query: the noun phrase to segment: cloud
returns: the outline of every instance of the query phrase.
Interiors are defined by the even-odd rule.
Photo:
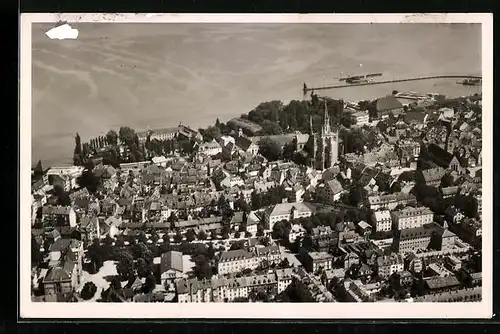
[[[68,24],[63,24],[63,25],[53,28],[46,32],[46,35],[51,39],[57,39],[61,40],[66,39],[77,39],[79,33],[77,29],[75,29],[71,28]]]

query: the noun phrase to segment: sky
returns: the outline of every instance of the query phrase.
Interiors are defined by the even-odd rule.
[[[54,25],[48,24],[33,24],[32,37],[32,155],[33,165],[40,159],[46,165],[71,163],[75,133],[79,132],[83,141],[121,126],[129,126],[137,130],[174,126],[181,122],[195,128],[215,123],[217,116],[223,122],[249,111],[262,101],[302,99],[302,85],[305,81],[309,86],[335,84],[342,74],[359,74],[382,71],[385,79],[417,76],[455,74],[460,75],[481,75],[481,26],[477,24],[215,24],[192,24],[78,23],[71,26],[79,30],[78,40],[50,40],[44,33]],[[352,101],[386,95],[394,89],[442,93],[449,95],[466,95],[471,88],[461,86],[450,80],[432,83],[417,82],[395,86],[377,86],[350,88],[323,93]]]

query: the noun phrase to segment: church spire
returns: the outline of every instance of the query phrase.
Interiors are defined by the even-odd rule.
[[[312,115],[310,113],[309,118],[309,129],[310,135],[313,135],[314,134],[313,127],[312,119]]]
[[[327,107],[327,101],[328,100],[324,99],[325,106],[324,113],[324,126],[323,131],[326,135],[326,133],[330,133],[330,124],[329,115]]]

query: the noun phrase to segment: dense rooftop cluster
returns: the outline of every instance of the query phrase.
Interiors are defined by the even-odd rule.
[[[315,94],[310,101],[292,101],[288,106],[276,101],[261,104],[247,115],[197,131],[185,126],[139,132],[125,128],[81,145],[78,135],[74,166],[43,169],[40,162],[32,173],[32,296],[37,301],[169,302],[265,302],[314,301],[320,302],[433,301],[473,301],[481,299],[481,187],[482,177],[481,96],[447,100],[425,95],[408,104],[394,95],[358,103],[327,99],[323,104]],[[316,151],[324,157],[319,165]]]

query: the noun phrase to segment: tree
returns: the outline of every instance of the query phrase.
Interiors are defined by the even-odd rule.
[[[195,265],[194,272],[195,274],[198,279],[207,279],[212,277],[213,271],[213,270],[209,263],[209,260],[206,255],[200,254],[193,258],[195,259],[194,260]]]
[[[132,277],[134,273],[134,260],[131,254],[127,251],[123,251],[119,256],[118,258],[118,262],[116,266],[117,271],[119,275],[122,279],[128,279]]]
[[[283,133],[283,130],[278,123],[277,123],[273,121],[265,120],[260,124],[265,134],[270,135],[279,135]]]
[[[234,238],[240,238],[241,234],[239,231],[236,231],[234,235]]]
[[[227,239],[229,238],[229,234],[230,230],[229,225],[228,226],[227,224],[222,227],[222,237],[223,239]]]
[[[198,234],[198,236],[197,236],[199,240],[205,240],[207,239],[207,235],[202,229]]]
[[[211,243],[209,243],[207,249],[207,257],[210,261],[211,260],[213,259],[215,255],[215,251],[213,247],[213,244]]]
[[[71,200],[68,193],[59,185],[55,185],[54,187],[54,191],[57,198],[58,205],[66,206],[70,206],[71,204]]]
[[[42,164],[40,159],[37,163],[33,170],[33,172],[35,180],[39,180],[43,175],[44,171],[43,170]]]
[[[120,127],[118,135],[118,137],[121,143],[128,146],[130,149],[133,146],[135,138],[135,131],[129,127],[125,126],[121,127]]]
[[[256,236],[260,237],[264,235],[264,231],[263,227],[259,224],[257,227],[257,231]]]
[[[253,235],[248,231],[246,231],[245,234],[245,238],[249,238]]]
[[[288,258],[285,257],[279,264],[278,267],[281,268],[287,268],[291,267],[291,266],[289,262]]]
[[[238,240],[240,241],[233,242],[230,247],[230,250],[234,250],[243,249],[245,248],[245,243],[247,243],[243,240]]]
[[[249,213],[251,209],[250,206],[245,200],[242,193],[240,196],[236,202],[237,209],[238,208],[245,213]]]
[[[139,258],[136,263],[137,271],[137,275],[140,277],[144,277],[148,276],[150,272],[150,268],[146,262],[143,258]]]
[[[453,176],[450,173],[445,173],[441,179],[441,183],[440,186],[442,188],[444,188],[448,187],[453,186],[454,182]]]
[[[275,161],[281,159],[283,155],[283,151],[279,144],[275,141],[271,139],[268,137],[263,137],[259,142],[259,153],[270,161]]]
[[[143,292],[147,294],[153,292],[156,287],[156,280],[153,274],[149,274],[146,278],[145,282],[143,286]]]
[[[459,195],[455,197],[455,206],[461,210],[462,210],[464,214],[468,217],[475,217],[477,216],[478,204],[476,198],[475,199],[472,195],[462,196],[464,195]]]
[[[183,237],[180,231],[181,230],[178,230],[175,235],[174,238],[174,242],[179,243],[183,240]]]
[[[294,157],[296,152],[296,147],[295,138],[294,141],[290,143],[286,143],[283,148],[283,158],[289,160],[293,160]]]
[[[185,235],[186,235],[186,238],[188,242],[191,242],[195,240],[196,238],[196,236],[193,230],[194,229],[188,229]]]
[[[80,166],[83,164],[82,149],[81,139],[78,133],[76,133],[75,139],[75,143],[74,156],[73,161],[75,166]]]
[[[81,298],[85,300],[89,300],[90,299],[94,296],[97,291],[97,289],[96,285],[92,282],[86,282],[81,292]]]
[[[152,253],[149,249],[144,243],[140,242],[139,242],[132,247],[132,252],[134,256],[136,259],[141,258],[145,260],[148,265],[152,265],[154,257]]]
[[[308,234],[306,234],[304,238],[302,243],[302,247],[308,251],[312,251],[313,247],[313,241],[310,235]]]
[[[199,133],[203,136],[203,140],[206,142],[209,142],[214,140],[215,138],[216,140],[220,138],[221,134],[220,128],[216,125],[217,126],[210,126],[206,129],[199,129]]]
[[[91,170],[86,169],[82,172],[81,176],[78,177],[76,181],[79,187],[82,188],[87,188],[87,190],[91,193],[95,193],[100,185],[100,178],[96,176],[95,175]]]
[[[343,112],[340,118],[340,124],[346,127],[346,128],[350,128],[354,123],[353,119],[352,119],[351,115],[346,112]]]
[[[117,145],[118,139],[118,135],[115,130],[111,130],[107,132],[106,137],[107,143],[111,145]]]
[[[110,280],[110,286],[113,290],[118,291],[116,290],[121,290],[122,288],[121,282],[118,276],[112,276]]]
[[[31,241],[31,261],[33,265],[38,266],[42,258],[42,256],[40,250],[40,246],[32,234]]]
[[[217,234],[215,230],[212,230],[210,234],[212,240],[218,239],[217,238]]]
[[[253,210],[257,210],[259,209],[263,206],[262,201],[262,195],[258,193],[254,190],[251,194],[251,205]]]
[[[348,199],[349,203],[347,204],[354,206],[358,206],[361,201],[362,201],[362,194],[360,188],[357,186],[355,186],[350,189]]]

